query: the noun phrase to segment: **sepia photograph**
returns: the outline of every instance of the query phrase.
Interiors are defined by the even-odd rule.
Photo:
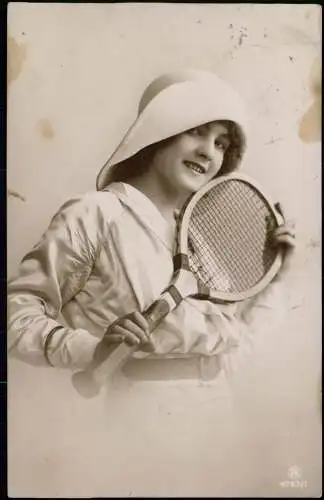
[[[130,2],[94,3],[12,2],[8,4],[7,41],[7,413],[8,494],[9,498],[216,497],[320,498],[322,493],[322,454],[321,143],[322,45],[320,4],[270,4]]]

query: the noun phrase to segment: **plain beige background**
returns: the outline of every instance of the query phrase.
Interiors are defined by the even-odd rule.
[[[237,87],[247,102],[251,119],[251,133],[242,170],[259,180],[273,197],[281,201],[287,217],[297,220],[299,244],[296,266],[289,283],[290,305],[286,320],[277,331],[256,344],[254,354],[231,382],[238,424],[238,438],[233,450],[235,462],[222,464],[217,448],[208,449],[208,442],[196,448],[199,418],[189,411],[175,427],[166,423],[166,412],[155,410],[154,425],[138,439],[134,415],[141,410],[141,389],[132,400],[134,405],[112,404],[108,412],[102,397],[91,402],[81,400],[71,389],[69,372],[41,369],[10,360],[8,368],[8,446],[9,496],[59,497],[106,496],[238,495],[304,497],[321,495],[321,169],[320,127],[321,45],[320,7],[315,5],[195,4],[53,4],[13,3],[9,5],[8,24],[8,275],[13,275],[22,256],[37,241],[53,214],[64,201],[75,194],[95,189],[95,176],[135,117],[138,100],[143,89],[157,74],[181,67],[191,67],[215,71]],[[167,401],[169,413],[176,413],[178,401],[175,388]],[[176,442],[177,428],[188,428],[187,438]],[[197,397],[188,386],[182,393],[187,402]],[[214,466],[217,460],[217,473],[226,479],[221,490]],[[103,446],[104,428],[112,432]],[[164,391],[158,385],[149,391]],[[208,404],[213,405],[212,389]],[[168,450],[162,441],[171,443]]]

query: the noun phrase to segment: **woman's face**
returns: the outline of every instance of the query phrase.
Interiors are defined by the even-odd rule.
[[[225,125],[220,122],[212,122],[186,131],[176,136],[168,142],[165,146],[158,150],[154,157],[150,172],[159,177],[160,182],[162,182],[172,190],[178,190],[179,194],[186,192],[195,192],[214,177],[219,171],[222,165],[225,152],[230,144],[229,134]]]

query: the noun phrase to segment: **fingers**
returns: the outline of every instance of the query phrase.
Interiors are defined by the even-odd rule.
[[[143,330],[148,332],[148,327],[149,327],[148,323],[144,317],[140,312],[136,311],[137,312],[131,313],[130,317],[131,317],[133,322],[139,326]]]
[[[275,236],[275,243],[278,245],[284,245],[288,247],[295,248],[296,246],[296,242],[295,235],[287,233],[283,234],[280,234]]]
[[[104,339],[106,343],[119,343],[124,342],[129,345],[134,346],[141,346],[142,350],[145,346],[145,350],[152,351],[154,350],[154,344],[150,338],[150,334],[148,328],[148,323],[141,313],[137,312],[133,312],[119,319],[112,324],[111,324],[106,333]]]
[[[123,341],[132,345],[137,344],[143,342],[145,343],[148,339],[148,337],[144,330],[143,330],[130,320],[126,320],[123,324],[123,326],[119,325],[115,325],[114,331]]]
[[[278,227],[274,232],[272,236],[274,244],[278,245],[282,245],[292,249],[296,247],[296,238],[295,223],[291,222]]]
[[[293,266],[294,260],[295,251],[297,244],[296,237],[295,222],[286,222],[286,223],[278,227],[274,232],[272,236],[273,240],[273,243],[281,248],[282,255],[283,259],[282,262],[281,267],[277,275],[276,280],[279,280],[284,278],[290,273]]]
[[[294,235],[296,234],[296,227],[294,222],[288,222],[284,224],[279,226],[274,232],[277,234],[284,234],[288,233]]]

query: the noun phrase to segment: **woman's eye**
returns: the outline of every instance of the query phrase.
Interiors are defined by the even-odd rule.
[[[221,150],[224,151],[226,150],[228,145],[226,145],[228,144],[224,142],[226,141],[216,140],[215,143],[216,148]]]

